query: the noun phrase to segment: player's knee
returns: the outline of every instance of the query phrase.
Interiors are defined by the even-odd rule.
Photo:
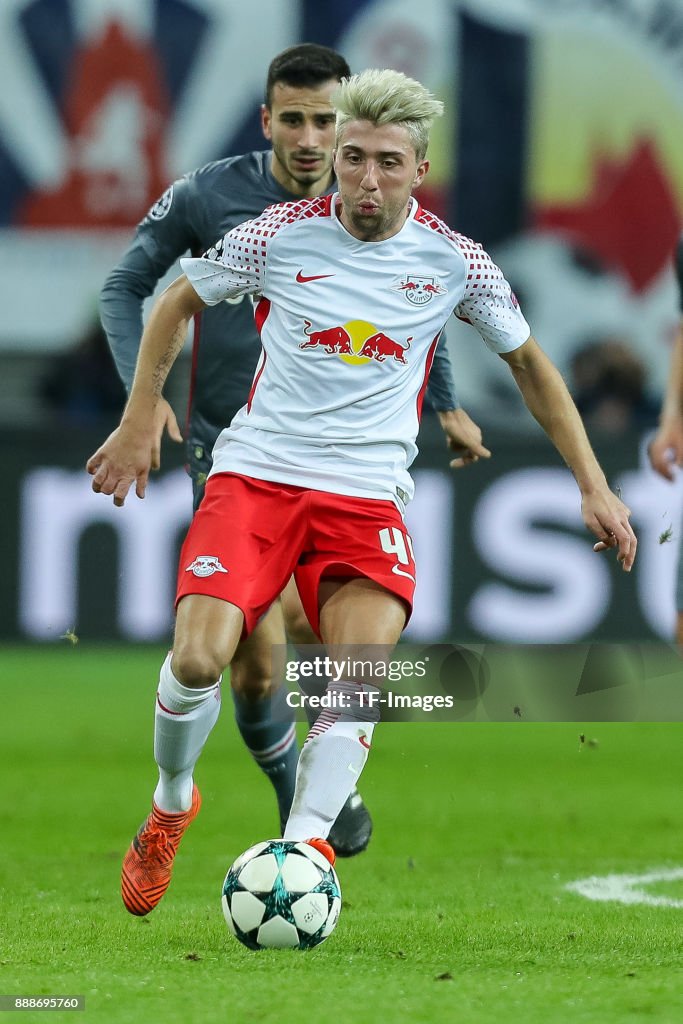
[[[272,660],[269,652],[258,653],[252,652],[248,655],[241,655],[238,650],[231,664],[230,680],[233,691],[238,694],[252,700],[260,700],[270,695],[274,687],[274,683],[272,675]]]
[[[172,670],[177,679],[184,685],[189,687],[204,688],[211,686],[217,682],[224,668],[215,652],[208,650],[199,650],[187,645],[181,645],[174,648],[172,663]]]

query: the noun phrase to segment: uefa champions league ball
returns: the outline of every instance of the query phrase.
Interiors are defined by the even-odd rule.
[[[341,890],[337,874],[324,855],[307,843],[278,840],[260,842],[246,851],[232,864],[225,878],[222,893],[222,908],[229,929],[244,945],[253,950],[276,948],[310,949],[325,940],[335,928],[341,908]]]

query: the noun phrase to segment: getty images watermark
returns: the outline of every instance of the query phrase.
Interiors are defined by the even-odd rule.
[[[328,688],[329,683],[352,681],[366,684],[358,695],[360,706],[369,710],[400,709],[418,709],[427,713],[435,709],[452,709],[455,700],[451,694],[397,692],[392,688],[393,684],[424,680],[428,674],[429,654],[421,659],[389,659],[381,648],[374,652],[374,657],[358,657],[352,654],[340,658],[319,654],[315,647],[310,658],[288,658],[285,664],[285,682],[298,684],[298,689],[289,690],[286,697],[287,706],[294,709],[321,708],[345,710],[351,706],[351,699],[348,693]]]
[[[344,710],[350,700],[343,686],[348,682],[362,684],[361,708],[367,708],[369,719],[379,716],[382,721],[419,722],[495,721],[500,722],[658,721],[683,722],[683,657],[678,648],[667,644],[609,644],[535,645],[465,644],[419,645],[401,642],[394,650],[376,645],[336,647],[331,654],[322,646],[299,647],[295,652],[283,645],[274,647],[273,677],[284,680],[288,688],[281,714],[303,720],[314,709]]]

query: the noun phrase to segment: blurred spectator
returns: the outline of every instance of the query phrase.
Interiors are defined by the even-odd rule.
[[[125,390],[117,374],[105,335],[98,321],[94,321],[87,333],[73,348],[54,357],[51,366],[39,383],[39,394],[45,404],[62,423],[73,425],[89,425],[108,420],[118,421],[126,399]]]
[[[615,436],[630,430],[641,430],[652,426],[657,422],[658,406],[647,394],[647,370],[637,354],[625,343],[616,338],[609,337],[602,340],[590,342],[578,350],[571,359],[572,394],[588,430]]]

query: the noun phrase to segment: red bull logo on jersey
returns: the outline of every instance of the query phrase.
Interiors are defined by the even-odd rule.
[[[339,353],[352,354],[351,337],[347,330],[342,326],[313,331],[311,321],[305,320],[304,332],[309,340],[300,344],[301,349],[314,348],[320,346],[328,354]]]
[[[404,365],[408,362],[405,356],[413,339],[411,335],[403,342],[395,339],[368,322],[356,320],[337,326],[319,329],[313,329],[312,321],[305,319],[303,331],[307,339],[299,344],[300,350],[315,349],[321,350],[327,355],[337,355],[345,362],[351,365],[362,365],[372,361],[383,363],[389,359]]]
[[[441,284],[437,277],[428,277],[411,275],[407,274],[395,281],[391,287],[395,290],[401,292],[412,305],[420,306],[430,302],[435,295],[445,294],[446,290]]]

